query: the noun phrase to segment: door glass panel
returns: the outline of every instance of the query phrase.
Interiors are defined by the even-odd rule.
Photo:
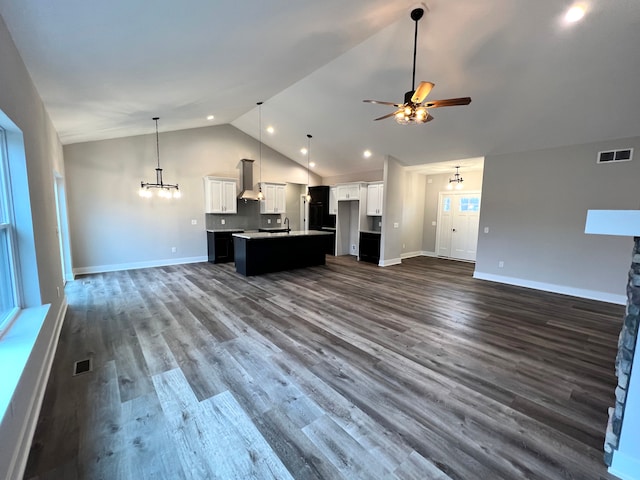
[[[460,197],[460,212],[479,212],[479,197]]]
[[[442,204],[443,206],[443,212],[450,212],[451,208],[451,198],[449,197],[445,197],[443,200]]]

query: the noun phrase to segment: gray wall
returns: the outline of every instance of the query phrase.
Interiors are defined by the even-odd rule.
[[[380,265],[389,265],[400,263],[402,249],[403,207],[405,180],[405,173],[404,169],[397,159],[391,156],[387,156],[385,160],[384,173],[383,209],[381,243],[381,252]],[[394,223],[398,223],[398,228],[394,228]]]
[[[74,270],[78,272],[100,271],[192,261],[202,261],[207,254],[205,228],[203,175],[212,175],[239,178],[239,163],[242,158],[256,159],[259,145],[256,140],[230,125],[208,127],[160,133],[160,160],[166,182],[179,183],[183,198],[176,200],[139,198],[138,193],[140,180],[155,181],[156,148],[155,133],[145,135],[68,145],[64,147],[66,173],[67,177]],[[307,183],[307,169],[265,146],[262,155],[261,179],[265,182],[280,182]],[[258,160],[254,165],[254,184],[260,182],[260,166]],[[320,179],[313,174],[311,184],[318,184]],[[154,126],[150,118],[149,127],[153,132]],[[176,247],[177,253],[172,253],[172,247]]]
[[[26,158],[26,172],[28,176],[29,198],[18,198],[14,200],[22,205],[28,200],[31,206],[33,241],[29,238],[30,247],[23,251],[22,262],[30,264],[28,274],[23,280],[34,283],[35,288],[26,288],[29,292],[26,306],[34,307],[41,303],[51,306],[35,341],[35,345],[11,401],[11,408],[4,417],[0,426],[0,478],[20,478],[28,453],[31,438],[39,410],[66,304],[63,289],[61,262],[56,233],[57,227],[54,194],[54,170],[64,175],[61,145],[39,95],[1,17],[0,18],[0,108],[22,132],[24,140],[24,154]],[[17,368],[12,364],[6,368]],[[62,291],[59,298],[58,287]]]
[[[428,254],[435,254],[437,225],[432,224],[437,221],[439,192],[449,192],[447,186],[452,174],[428,175],[425,180],[425,201],[423,227],[422,246],[421,250]],[[461,170],[461,175],[464,179],[463,186],[463,190],[472,191],[481,191],[482,187],[483,171],[467,171]]]
[[[405,172],[404,182],[405,186],[403,190],[404,194],[402,220],[402,258],[419,255],[422,251],[424,223],[426,180],[424,175],[409,172]]]
[[[375,171],[370,171],[355,173],[341,175],[337,176],[323,177],[322,182],[323,185],[334,185],[339,183],[362,182],[370,182],[381,181],[383,178],[383,170],[373,170]]]
[[[486,156],[485,162],[476,276],[501,281],[620,303],[625,301],[626,274],[629,264],[629,254],[632,244],[629,238],[588,235],[583,234],[587,209],[638,209],[640,202],[637,185],[640,178],[640,160],[600,165],[596,164],[596,154],[603,149],[634,147],[637,156],[640,151],[640,137],[498,156]],[[504,261],[504,268],[498,268],[498,261]],[[485,227],[489,227],[489,233],[482,233]]]

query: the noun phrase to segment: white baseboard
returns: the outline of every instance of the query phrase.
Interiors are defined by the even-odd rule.
[[[421,256],[436,257],[437,257],[437,253],[434,251],[422,251],[420,252]]]
[[[555,293],[605,302],[614,304],[625,305],[628,298],[624,295],[619,295],[598,291],[583,289],[548,283],[532,281],[524,279],[493,274],[475,271],[473,277],[477,279],[490,281],[540,290]]]
[[[187,257],[175,259],[167,259],[139,262],[95,266],[74,268],[73,270],[74,275],[100,273],[136,269],[156,267],[182,264],[206,262],[208,259],[207,255],[200,257]]]
[[[395,259],[390,259],[386,260],[380,259],[380,260],[378,265],[382,267],[390,266],[394,265],[401,264],[401,258],[393,258]]]
[[[412,257],[422,256],[422,252],[418,251],[414,251],[416,252],[406,252],[402,254],[401,255],[401,259],[414,258]]]

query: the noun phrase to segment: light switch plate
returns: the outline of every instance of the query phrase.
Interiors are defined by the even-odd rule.
[[[271,218],[267,219],[267,223],[270,224],[271,224],[271,219],[269,219]]]
[[[399,228],[399,224],[398,222],[394,222],[393,226],[395,227],[393,228]]]
[[[433,221],[431,222],[432,226],[436,226],[437,224],[437,222],[435,221]]]
[[[225,219],[221,219],[221,224],[224,225],[225,225],[226,221]]]
[[[489,227],[484,227],[484,231],[485,235],[487,233],[489,233]]]
[[[281,219],[279,218],[275,221],[279,224],[281,223]]]
[[[197,221],[196,219],[192,219],[191,222],[192,225],[197,225]]]

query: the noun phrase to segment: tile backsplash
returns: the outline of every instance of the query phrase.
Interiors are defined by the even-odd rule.
[[[206,214],[206,230],[225,229],[257,230],[258,228],[283,226],[278,221],[284,222],[281,214],[260,214],[260,207],[259,202],[238,200],[237,203],[237,214]],[[221,224],[224,218],[225,223]],[[267,222],[271,219],[271,223]]]

